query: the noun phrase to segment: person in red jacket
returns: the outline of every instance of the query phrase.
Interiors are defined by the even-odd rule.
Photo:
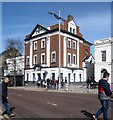
[[[99,80],[98,91],[98,97],[100,101],[101,105],[101,108],[96,112],[98,113],[94,114],[93,115],[94,120],[97,120],[99,116],[103,113],[103,118],[104,120],[108,120],[108,111],[109,107],[110,97],[112,94],[112,92],[110,88],[110,84],[108,83],[109,75],[111,75],[107,72],[106,71],[103,75],[103,78]]]

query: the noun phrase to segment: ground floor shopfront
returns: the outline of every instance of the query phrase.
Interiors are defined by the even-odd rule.
[[[50,80],[58,80],[59,74],[59,69],[58,67],[54,68],[56,67],[52,68],[41,68],[41,70],[39,69],[34,69],[36,70],[32,69],[26,69],[25,72],[25,81],[30,82],[35,82],[39,80],[45,79],[46,81],[49,77]],[[76,69],[64,68],[60,68],[60,77],[62,81],[63,79],[63,82],[67,81],[69,83],[80,82],[84,82],[83,75],[84,77],[83,73],[84,75],[83,69]]]

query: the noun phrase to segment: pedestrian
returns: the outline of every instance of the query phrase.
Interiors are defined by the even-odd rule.
[[[93,118],[96,120],[97,120],[99,116],[103,113],[103,118],[104,120],[108,120],[108,111],[109,107],[110,97],[112,94],[112,92],[110,88],[110,84],[108,83],[109,75],[111,75],[107,72],[106,71],[103,75],[103,78],[99,80],[98,89],[98,97],[100,101],[101,105],[101,108],[95,113],[97,114],[93,114]]]
[[[2,102],[4,105],[7,113],[9,117],[15,117],[15,113],[12,113],[10,109],[10,107],[8,101],[8,97],[9,99],[8,94],[8,88],[9,78],[7,77],[5,77],[2,83]]]
[[[47,89],[51,88],[50,87],[50,79],[48,77],[47,82]]]
[[[87,81],[86,79],[87,88],[91,87],[90,86],[90,78],[88,77]]]

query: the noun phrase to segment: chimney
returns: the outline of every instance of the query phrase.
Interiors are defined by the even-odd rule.
[[[74,17],[72,15],[68,15],[68,19],[67,20],[68,22],[74,20]]]

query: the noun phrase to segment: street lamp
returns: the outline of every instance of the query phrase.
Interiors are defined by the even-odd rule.
[[[59,82],[59,91],[61,87],[61,77],[60,73],[61,63],[61,59],[60,58],[61,58],[60,54],[61,50],[60,39],[60,23],[61,19],[62,21],[66,21],[64,19],[60,17],[60,9],[59,11],[59,15],[58,15],[54,12],[48,12],[49,14],[54,15],[54,17],[59,21],[59,76],[58,74]]]

